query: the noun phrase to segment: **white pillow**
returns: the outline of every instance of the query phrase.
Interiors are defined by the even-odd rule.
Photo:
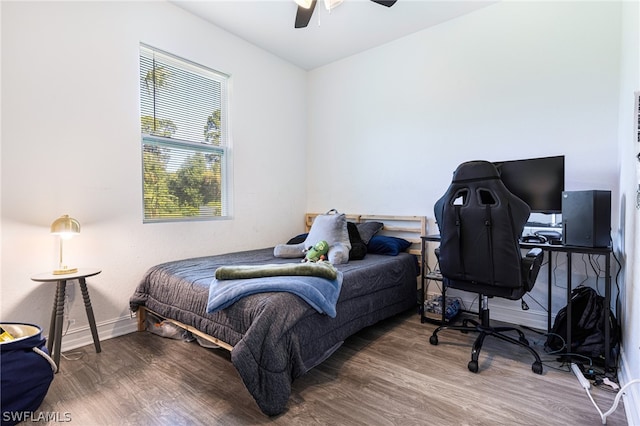
[[[351,246],[348,233],[346,215],[338,213],[336,210],[331,210],[326,214],[317,216],[314,221],[308,235],[303,243],[290,245],[286,244],[279,244],[274,249],[274,256],[284,258],[299,258],[304,257],[305,250],[313,246],[319,241],[324,240],[329,244],[328,259],[331,264],[338,264],[347,263]]]

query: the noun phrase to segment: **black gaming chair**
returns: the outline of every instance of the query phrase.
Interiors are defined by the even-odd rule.
[[[434,211],[441,238],[441,245],[436,251],[445,287],[477,293],[481,296],[480,322],[470,319],[464,319],[462,326],[444,325],[437,328],[430,338],[430,343],[437,346],[440,330],[449,329],[480,333],[472,347],[472,358],[468,365],[468,370],[478,372],[478,357],[485,337],[491,336],[526,348],[535,358],[532,368],[534,373],[542,374],[542,365],[539,355],[529,344],[522,331],[513,327],[491,327],[489,323],[488,298],[493,296],[516,300],[532,289],[541,266],[543,254],[541,248],[533,248],[523,258],[519,244],[519,239],[530,213],[529,206],[510,192],[501,181],[498,171],[492,163],[484,161],[474,161],[461,164],[454,173],[452,182],[445,194],[435,203]],[[504,334],[515,330],[519,339]]]

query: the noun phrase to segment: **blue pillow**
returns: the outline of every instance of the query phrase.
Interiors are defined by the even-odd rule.
[[[395,256],[402,252],[406,251],[411,246],[411,242],[401,238],[379,235],[374,235],[369,241],[367,248],[368,253],[387,255],[391,256]]]

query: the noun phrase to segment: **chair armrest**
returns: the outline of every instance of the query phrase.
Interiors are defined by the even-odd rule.
[[[522,275],[523,283],[529,292],[533,287],[542,264],[544,254],[541,248],[533,248],[528,251],[524,258],[522,260]]]
[[[526,258],[538,258],[542,259],[543,252],[541,248],[537,247],[529,250],[526,255]]]

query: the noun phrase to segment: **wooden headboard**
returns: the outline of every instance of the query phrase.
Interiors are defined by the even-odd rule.
[[[370,221],[375,221],[383,223],[384,227],[379,234],[403,238],[413,243],[407,251],[421,258],[421,236],[427,235],[427,220],[426,216],[408,216],[386,215],[356,214],[346,214],[347,220],[356,223],[362,223]],[[305,229],[308,233],[315,218],[320,213],[307,213],[305,216]]]

